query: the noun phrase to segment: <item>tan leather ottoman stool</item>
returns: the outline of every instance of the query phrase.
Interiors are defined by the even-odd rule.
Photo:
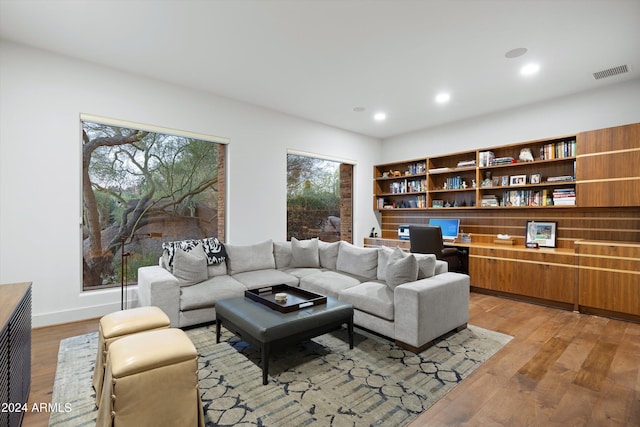
[[[93,386],[96,393],[96,405],[99,405],[103,382],[104,372],[107,354],[109,347],[114,341],[125,336],[133,334],[152,330],[169,328],[170,322],[168,317],[159,307],[139,307],[108,314],[102,317],[99,322],[98,348],[93,376]]]
[[[204,426],[204,419],[198,383],[198,372],[197,351],[188,336],[180,329],[172,328],[140,333],[122,338],[110,344],[101,399],[97,416],[96,426],[138,427],[145,426],[174,426],[179,427]]]

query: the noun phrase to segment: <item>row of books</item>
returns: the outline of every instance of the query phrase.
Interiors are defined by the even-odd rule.
[[[553,191],[553,204],[556,205],[568,206],[575,205],[575,199],[576,197],[575,192],[575,188],[560,188]]]
[[[406,200],[402,200],[398,201],[394,200],[389,202],[386,198],[381,197],[377,198],[376,202],[377,206],[377,209],[409,208],[426,208],[426,196],[418,196],[412,197]]]
[[[547,190],[539,191],[541,190],[512,190],[503,192],[501,206],[544,206],[548,205]]]
[[[540,160],[546,160],[559,158],[574,157],[576,156],[576,143],[575,139],[571,140],[563,141],[558,142],[545,144],[540,147]]]
[[[401,193],[426,192],[426,180],[408,180],[406,179],[402,181],[394,182],[390,183],[390,188],[389,192],[395,194]]]
[[[462,177],[460,176],[454,176],[456,177],[452,177],[446,178],[444,188],[447,189],[461,189],[466,188],[466,184]]]
[[[498,158],[494,158],[489,160],[489,166],[493,166],[504,165],[515,163],[515,159],[512,157],[500,157]]]
[[[426,172],[426,163],[424,162],[416,162],[418,163],[409,164],[407,168],[408,173],[413,175],[418,174],[422,174]]]

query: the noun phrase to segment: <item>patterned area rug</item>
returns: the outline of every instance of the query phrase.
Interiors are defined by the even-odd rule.
[[[400,426],[405,425],[428,408],[511,340],[509,336],[472,326],[437,342],[434,346],[417,355],[404,350],[387,340],[356,329],[354,350],[349,350],[346,331],[342,330],[293,345],[284,351],[274,351],[270,360],[269,384],[263,387],[259,353],[224,329],[221,344],[215,344],[215,325],[186,330],[199,352],[199,383],[207,425],[304,426],[308,425],[337,426]],[[96,409],[91,381],[97,346],[97,333],[69,338],[61,341],[52,402],[70,410],[51,414],[49,426],[72,426],[95,425]]]

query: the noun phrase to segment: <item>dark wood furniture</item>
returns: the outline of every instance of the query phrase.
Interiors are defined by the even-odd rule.
[[[9,427],[20,426],[25,412],[30,389],[31,369],[31,283],[17,283],[15,284],[0,285],[0,329],[0,403],[2,407],[0,414],[0,425]]]
[[[272,348],[315,337],[339,328],[346,323],[348,330],[350,348],[353,348],[353,306],[327,296],[327,304],[317,305],[286,313],[282,313],[246,297],[219,300],[216,305],[216,342],[220,343],[221,325],[228,329],[247,343],[260,349],[263,378],[263,384],[268,384],[269,356]]]

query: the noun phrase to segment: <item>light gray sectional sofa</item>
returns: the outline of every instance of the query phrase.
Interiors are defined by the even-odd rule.
[[[469,313],[469,275],[448,272],[446,263],[435,259],[435,255],[407,254],[398,248],[361,248],[346,242],[325,243],[316,239],[298,241],[294,239],[290,242],[274,242],[269,240],[253,245],[240,245],[226,244],[226,262],[208,265],[202,248],[176,249],[170,267],[165,255],[158,266],[141,267],[138,271],[138,303],[142,306],[158,306],[169,316],[172,327],[182,327],[214,321],[216,301],[244,295],[245,290],[280,284],[287,284],[349,302],[354,306],[354,324],[395,340],[399,345],[416,352],[428,347],[432,340],[449,332],[466,327]]]

